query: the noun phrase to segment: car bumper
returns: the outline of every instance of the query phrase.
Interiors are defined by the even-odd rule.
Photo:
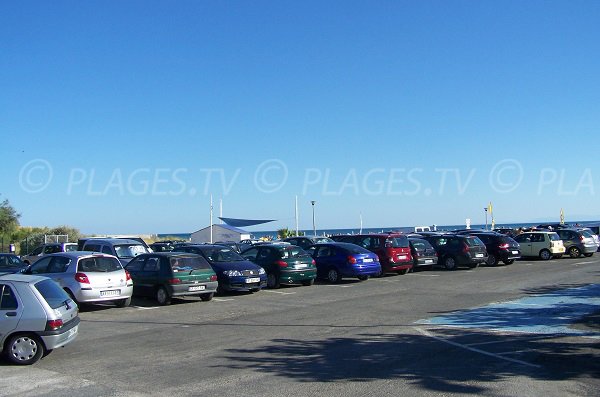
[[[71,321],[59,330],[55,331],[47,331],[40,333],[40,336],[43,341],[45,346],[47,350],[52,350],[64,346],[73,341],[77,337],[78,333],[78,328],[80,321],[79,316],[77,318]]]
[[[521,254],[520,250],[510,250],[508,251],[502,251],[498,252],[498,259],[503,261],[508,260],[514,260],[519,259],[521,258]],[[513,252],[516,251],[516,253]]]
[[[223,279],[219,285],[224,289],[231,291],[246,291],[259,288],[266,288],[267,283],[266,275],[259,277],[231,277],[227,279]],[[257,281],[247,282],[252,279],[260,279]]]
[[[170,296],[177,296],[196,295],[210,293],[215,293],[218,286],[218,281],[212,281],[208,282],[194,284],[189,284],[171,285],[169,292]]]
[[[423,266],[433,266],[437,264],[438,263],[438,259],[437,256],[435,257],[421,257],[417,259],[417,263],[416,264],[418,267]]]
[[[79,292],[75,293],[75,297],[79,302],[84,303],[98,302],[113,301],[122,299],[126,299],[131,297],[133,293],[133,285],[128,286],[124,286],[104,289],[100,288],[96,288],[89,290],[85,289],[81,289]],[[103,295],[107,291],[111,291],[109,295]],[[116,291],[118,292],[111,292]]]
[[[316,269],[306,269],[308,270],[286,271],[282,271],[279,278],[281,283],[292,283],[301,282],[306,280],[315,279],[317,274]]]
[[[367,266],[363,265],[356,265],[358,266],[347,267],[343,267],[339,269],[340,274],[345,277],[371,276],[374,276],[380,274],[382,269],[380,265],[371,265]]]
[[[564,247],[552,248],[550,250],[553,255],[561,254],[564,254],[566,251],[565,247],[563,246]]]
[[[381,266],[383,274],[384,273],[395,273],[404,270],[410,269],[414,266],[413,265],[412,261],[409,261],[405,262],[399,262],[383,264]]]

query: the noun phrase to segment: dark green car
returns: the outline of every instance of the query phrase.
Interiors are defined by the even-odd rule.
[[[143,254],[136,257],[126,265],[125,269],[130,273],[134,285],[132,294],[140,296],[154,297],[160,305],[169,305],[172,297],[195,295],[200,297],[204,302],[212,299],[218,285],[216,274],[208,262],[202,257],[196,254],[167,252]]]
[[[315,263],[311,256],[300,247],[288,244],[263,244],[254,246],[240,253],[244,258],[253,262],[262,267],[267,274],[267,288],[279,288],[281,283],[288,284],[301,283],[302,285],[309,286],[313,284],[316,277],[316,268]]]

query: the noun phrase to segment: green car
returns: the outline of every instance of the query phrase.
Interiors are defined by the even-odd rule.
[[[130,274],[133,281],[133,295],[154,297],[160,305],[169,305],[172,297],[177,297],[193,295],[199,296],[204,301],[210,301],[213,297],[218,285],[217,276],[211,266],[202,256],[195,254],[172,252],[155,253],[139,255],[129,262],[125,268]]]
[[[279,244],[274,243],[266,244],[256,245],[242,252],[241,255],[246,259],[251,261],[264,268],[267,274],[267,288],[279,288],[281,283],[289,284],[300,283],[305,286],[309,286],[313,284],[316,277],[316,268],[315,263],[311,256],[300,247],[288,244]]]

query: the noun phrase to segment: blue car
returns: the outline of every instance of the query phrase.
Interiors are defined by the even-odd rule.
[[[244,258],[236,252],[227,246],[215,244],[212,245],[206,244],[200,245],[191,245],[176,247],[173,251],[193,253],[201,255],[207,260],[217,275],[218,281],[218,292],[221,293],[228,291],[245,291],[256,292],[267,286],[267,275],[263,268]]]
[[[375,276],[381,274],[381,267],[378,256],[372,252],[355,244],[347,243],[320,243],[312,246],[309,251],[316,262],[317,274],[318,278],[325,279],[332,283],[339,283],[343,277],[357,278],[360,280],[366,280],[370,276]]]
[[[0,273],[4,274],[5,273],[21,273],[26,269],[28,265],[20,259],[17,255],[5,253],[0,253]]]

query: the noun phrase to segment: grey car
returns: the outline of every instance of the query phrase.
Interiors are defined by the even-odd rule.
[[[83,242],[82,251],[89,251],[102,253],[110,255],[116,256],[121,264],[124,266],[128,264],[132,259],[141,254],[150,253],[146,246],[137,240],[114,238],[105,239],[92,238]]]
[[[24,274],[35,275],[42,275],[50,278],[57,282],[77,303],[91,303],[114,302],[119,307],[129,306],[133,290],[133,282],[130,275],[123,267],[116,257],[111,255],[88,252],[75,251],[73,252],[52,254],[44,257],[24,271]]]
[[[565,246],[566,252],[570,257],[575,258],[580,257],[582,254],[587,257],[591,257],[598,249],[598,245],[594,237],[594,235],[589,229],[579,228],[573,228],[571,229],[559,229],[555,231],[563,241],[563,245]]]
[[[0,275],[0,341],[5,358],[14,364],[23,365],[33,364],[56,348],[62,347],[74,340],[78,333],[79,318],[77,305],[70,298],[55,282],[45,277],[16,274]]]
[[[44,256],[49,254],[61,252],[66,252],[77,251],[77,243],[48,243],[40,246],[35,249],[28,255],[22,256],[22,260],[28,265],[32,264]]]

